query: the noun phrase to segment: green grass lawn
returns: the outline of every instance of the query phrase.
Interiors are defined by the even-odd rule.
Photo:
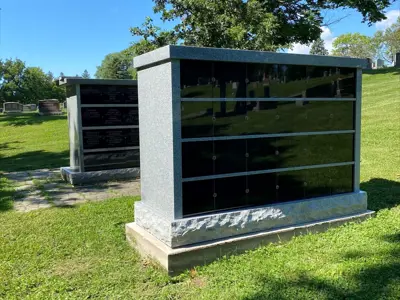
[[[0,242],[0,298],[19,299],[85,299],[89,298],[108,299],[344,299],[400,299],[400,200],[400,92],[400,71],[393,69],[368,72],[364,76],[362,150],[362,188],[369,193],[369,208],[379,211],[376,217],[359,224],[348,224],[325,233],[298,237],[287,243],[266,246],[244,254],[223,259],[170,279],[157,265],[148,260],[142,260],[135,251],[130,248],[125,240],[124,224],[133,220],[133,203],[137,198],[118,198],[99,203],[90,203],[71,208],[53,208],[27,213],[18,213],[11,211],[12,187],[4,178],[0,180]],[[47,123],[31,126],[40,128]],[[62,120],[55,120],[48,123],[56,123]]]
[[[6,115],[0,114],[0,172],[9,171],[14,171],[29,170],[45,168],[54,168],[69,165],[69,143],[67,117],[66,115],[58,116],[40,116],[36,113],[26,113],[19,115]]]

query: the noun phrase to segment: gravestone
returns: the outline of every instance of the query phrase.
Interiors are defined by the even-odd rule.
[[[18,102],[5,102],[3,105],[3,113],[21,113],[23,110],[23,105]]]
[[[395,65],[396,67],[400,67],[400,52],[398,52],[397,54],[396,52]]]
[[[371,60],[373,59],[367,58],[366,59],[367,62],[366,69],[370,69],[374,68],[374,62]]]
[[[28,104],[30,107],[31,111],[36,111],[37,109],[37,105],[35,104]]]
[[[58,100],[56,99],[46,99],[44,100],[39,100],[38,107],[39,115],[58,115],[62,114],[62,111],[60,109],[60,104]]]
[[[66,109],[67,109],[67,101],[64,101],[63,104],[63,108]]]
[[[32,105],[23,105],[23,112],[31,112],[32,111],[31,106]]]
[[[368,217],[373,213],[367,210],[367,195],[360,188],[361,75],[367,60],[360,59],[264,52],[175,46],[167,46],[134,58],[134,64],[138,71],[139,112],[142,200],[135,203],[135,222],[126,225],[126,236],[141,254],[154,256],[172,275],[195,265],[207,263],[229,253],[239,253],[258,246],[303,233],[321,231],[344,222]],[[268,83],[268,93],[262,92]],[[232,93],[233,81],[237,90]],[[297,105],[301,100],[305,105]]]
[[[103,80],[65,77],[60,79],[59,84],[66,86],[70,145],[70,166],[61,168],[61,172],[64,179],[72,184],[79,184],[120,179],[130,179],[138,177],[140,160],[139,151],[139,132],[138,109],[137,81],[132,80]]]

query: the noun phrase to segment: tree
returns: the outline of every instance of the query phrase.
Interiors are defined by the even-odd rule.
[[[17,101],[23,103],[34,103],[41,99],[52,98],[61,100],[65,100],[65,89],[57,86],[53,81],[53,74],[50,72],[44,73],[42,69],[37,67],[26,67],[24,62],[18,59],[13,60],[8,58],[6,61],[0,61],[0,100],[5,101]]]
[[[59,78],[60,77],[64,77],[65,76],[63,72],[60,72]]]
[[[395,23],[384,31],[377,31],[374,36],[375,43],[377,44],[378,52],[378,56],[383,59],[390,63],[394,63],[396,53],[400,52],[400,16]]]
[[[329,53],[327,49],[325,47],[324,41],[320,38],[318,38],[312,45],[310,50],[310,54],[318,55],[322,55],[324,56],[329,55]]]
[[[344,56],[362,58],[372,58],[370,59],[376,58],[378,52],[377,45],[374,39],[370,37],[363,35],[359,33],[350,33],[344,34],[336,38],[333,42],[333,49],[332,54],[336,56]]]
[[[133,66],[133,57],[134,56],[130,57],[129,50],[125,50],[123,51],[109,54],[105,57],[100,66],[97,66],[97,70],[94,77],[101,79],[132,79],[134,75]]]
[[[155,2],[154,13],[161,13],[161,20],[177,23],[172,30],[159,32],[157,39],[150,43],[153,46],[157,47],[163,39],[173,37],[175,41],[187,45],[210,47],[218,47],[242,49],[265,50],[275,51],[282,48],[286,48],[293,43],[308,44],[319,38],[321,32],[321,28],[324,24],[322,12],[330,9],[349,8],[358,10],[363,16],[363,20],[371,24],[385,18],[383,10],[391,4],[391,0],[372,0],[366,1],[342,0],[300,0],[284,1],[246,0],[152,0]],[[130,31],[136,36],[140,36],[144,39],[136,44],[143,48],[149,45],[149,38],[154,32],[155,27],[150,19],[146,19],[148,31],[141,32],[139,28],[135,27]]]
[[[85,69],[81,76],[82,78],[86,79],[90,79],[91,77],[88,71],[86,70],[88,69]]]

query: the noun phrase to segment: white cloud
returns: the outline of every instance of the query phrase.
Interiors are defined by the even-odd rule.
[[[397,19],[400,15],[400,10],[393,10],[389,11],[384,15],[388,18],[386,19],[376,23],[375,25],[378,30],[384,30],[389,27],[397,21]]]
[[[324,26],[320,28],[322,29],[321,37],[324,41],[325,45],[325,48],[331,53],[333,41],[336,39],[333,34],[331,30],[327,27]],[[288,53],[309,54],[310,49],[312,45],[305,45],[297,43],[293,44],[293,48],[288,50]]]

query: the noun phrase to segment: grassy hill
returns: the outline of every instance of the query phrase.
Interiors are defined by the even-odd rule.
[[[368,72],[364,76],[362,134],[362,188],[369,193],[369,207],[378,211],[377,217],[360,224],[348,224],[325,233],[298,237],[288,243],[271,245],[237,256],[222,259],[207,266],[197,268],[178,277],[170,278],[149,260],[143,260],[127,245],[124,235],[124,224],[133,220],[133,203],[137,198],[120,198],[98,203],[91,203],[67,209],[54,208],[23,214],[10,211],[1,212],[1,202],[7,200],[12,194],[12,186],[8,181],[0,179],[0,299],[47,299],[54,298],[67,299],[103,298],[116,299],[395,299],[400,299],[400,193],[400,70],[394,68]],[[5,150],[0,151],[0,171],[23,168],[28,165],[32,167],[58,166],[67,164],[67,143],[65,118],[53,119],[29,125],[19,124],[43,119],[0,117],[0,144]]]

